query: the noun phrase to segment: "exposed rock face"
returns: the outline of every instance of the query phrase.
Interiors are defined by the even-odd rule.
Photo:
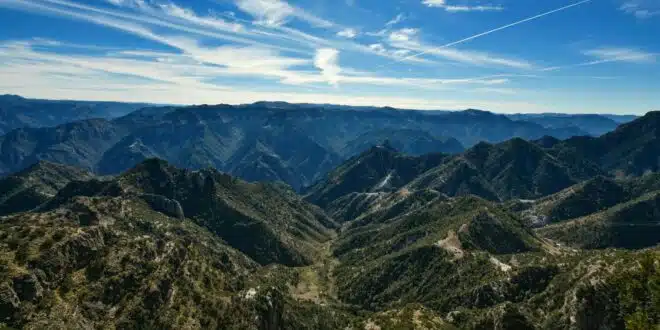
[[[181,205],[178,201],[167,198],[161,195],[149,194],[141,194],[140,197],[142,199],[152,208],[157,211],[169,216],[182,220],[185,218],[183,209]]]
[[[34,262],[35,267],[42,270],[46,281],[51,282],[59,282],[64,279],[65,275],[73,270],[83,268],[89,265],[101,255],[105,246],[104,236],[104,232],[101,227],[95,226],[85,229],[81,229],[77,235],[71,237],[56,249],[49,249],[39,256]]]

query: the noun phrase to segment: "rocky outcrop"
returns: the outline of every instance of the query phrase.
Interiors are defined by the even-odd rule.
[[[58,282],[62,280],[65,274],[73,270],[81,269],[92,263],[92,261],[102,255],[105,246],[104,235],[102,228],[96,226],[81,230],[77,235],[73,236],[67,241],[56,246],[42,253],[34,263],[34,267],[43,271],[44,280],[48,282]]]
[[[182,221],[185,217],[183,209],[181,205],[177,200],[173,200],[165,197],[161,195],[151,194],[141,194],[139,197],[143,200],[153,209],[164,214],[178,219]]]

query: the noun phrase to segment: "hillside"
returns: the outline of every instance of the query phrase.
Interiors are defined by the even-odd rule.
[[[639,175],[649,172],[657,172],[659,168],[658,155],[660,151],[660,112],[649,112],[644,116],[625,124],[620,125],[617,129],[598,138],[580,137],[574,137],[566,140],[554,146],[551,152],[559,157],[563,157],[567,154],[573,157],[578,157],[599,165],[603,169],[609,172],[627,175]]]
[[[214,233],[261,264],[278,263],[288,265],[298,265],[309,264],[315,257],[318,252],[316,246],[330,239],[336,224],[316,207],[304,202],[289,188],[267,183],[251,184],[211,169],[196,171],[178,169],[164,161],[150,158],[112,181],[101,184],[90,183],[86,185],[75,184],[70,187],[65,187],[53,200],[59,203],[66,200],[70,195],[82,194],[89,196],[139,195],[154,207],[174,217],[189,218],[199,225]],[[47,207],[53,207],[52,203]]]
[[[433,168],[429,168],[404,184],[411,191],[422,189],[433,189],[450,196],[458,196],[473,194],[493,201],[504,201],[512,199],[536,199],[548,196],[589,179],[604,175],[609,176],[628,174],[632,176],[655,171],[656,155],[660,154],[652,149],[658,146],[657,135],[659,124],[656,113],[650,113],[645,116],[623,125],[612,132],[597,138],[587,137],[575,137],[562,141],[548,136],[532,142],[517,138],[497,144],[480,143],[459,154],[447,157]],[[349,182],[355,186],[342,192],[344,194],[369,191],[374,182],[362,182],[354,179]],[[335,175],[327,177],[326,182],[334,178],[340,183],[347,181]],[[623,200],[613,200],[604,206],[612,206]],[[339,168],[351,168],[350,161]],[[589,186],[587,190],[597,190],[600,188]]]
[[[541,226],[547,224],[566,220],[583,216],[603,210],[623,202],[630,198],[621,183],[605,177],[600,176],[575,185],[565,189],[557,193],[535,201],[523,201],[518,203],[515,207],[523,209],[523,216],[528,222],[534,226]]]
[[[109,102],[67,101],[57,101],[28,99],[14,95],[0,95],[0,135],[6,134],[12,130],[19,128],[31,128],[55,126],[76,121],[95,118],[100,118],[109,119],[119,117],[146,106],[146,104],[131,103]]]
[[[622,116],[620,117],[611,117],[606,115],[592,114],[578,114],[574,115],[558,114],[517,114],[507,116],[515,120],[530,122],[541,125],[546,128],[562,129],[568,129],[572,127],[576,128],[592,136],[599,136],[614,130],[620,124],[634,120],[635,116],[629,117]]]
[[[88,180],[94,177],[92,174],[86,171],[71,167],[43,161],[39,162],[16,174],[0,179],[0,216],[30,210],[42,204],[57,194],[57,192],[70,182],[76,180]]]
[[[498,323],[502,329],[564,329],[571,328],[586,329],[596,323],[599,327],[620,328],[633,323],[653,325],[659,321],[657,307],[642,307],[658,289],[647,284],[660,278],[660,269],[657,265],[660,253],[650,252],[631,253],[622,251],[590,253],[567,249],[541,238],[525,227],[521,219],[492,203],[473,197],[434,200],[420,208],[380,217],[374,222],[359,220],[344,231],[333,249],[340,262],[337,271],[339,297],[365,309],[378,311],[402,308],[411,303],[420,303],[445,316],[438,318],[458,328],[475,329],[493,328]],[[638,298],[624,296],[637,285],[641,285]],[[637,322],[634,307],[650,316]]]
[[[660,192],[656,191],[630,201],[616,205],[601,212],[590,214],[573,220],[544,227],[538,230],[541,235],[574,247],[588,249],[617,248],[638,249],[656,246],[660,241]]]
[[[0,176],[22,170],[38,160],[46,160],[88,169],[98,174],[118,174],[134,166],[145,159],[155,157],[165,159],[177,166],[193,169],[213,167],[251,181],[284,181],[299,191],[318,182],[331,170],[352,157],[386,140],[400,151],[416,155],[432,152],[456,153],[481,141],[502,142],[514,137],[533,139],[548,135],[563,139],[578,133],[571,130],[547,129],[534,123],[516,121],[487,111],[471,110],[451,112],[428,112],[380,108],[360,109],[263,102],[237,106],[224,105],[181,107],[145,107],[118,118],[113,118],[124,112],[107,105],[98,117],[106,119],[64,118],[63,123],[55,122],[45,125],[28,125],[42,128],[25,128],[23,124],[0,137]],[[64,105],[69,103],[53,100],[53,104]]]
[[[394,148],[387,149],[373,149],[344,163],[307,191],[307,199],[323,207],[342,196],[354,193],[389,191],[403,187],[411,191],[432,189],[450,196],[476,195],[494,201],[507,201],[513,199],[529,200],[542,198],[559,192],[567,188],[593,178],[614,175],[606,166],[601,166],[601,160],[589,156],[588,152],[565,146],[579,140],[587,143],[600,140],[587,137],[575,138],[562,141],[547,137],[541,140],[531,141],[515,138],[498,144],[480,143],[459,154],[447,155],[436,161],[428,162],[430,155],[419,157],[408,157],[406,162],[399,162],[395,170],[393,163]],[[644,117],[630,124],[647,121]],[[377,186],[386,180],[388,185]],[[613,148],[619,148],[618,144],[612,143]],[[410,174],[401,176],[402,171]],[[594,187],[586,187],[590,189],[598,189]],[[607,135],[598,139],[605,139]]]
[[[349,142],[345,148],[341,151],[342,155],[350,157],[369,149],[373,146],[383,144],[385,141],[395,149],[403,153],[413,156],[419,156],[431,153],[444,153],[451,154],[463,152],[464,146],[456,139],[449,137],[444,138],[440,137],[436,137],[422,130],[404,129],[397,130],[391,129],[368,132]]]
[[[0,314],[4,323],[16,328],[87,328],[102,327],[179,329],[183,328],[264,329],[290,328],[303,329],[334,329],[347,326],[354,319],[345,312],[328,307],[324,309],[308,302],[297,300],[289,295],[285,281],[271,281],[260,277],[258,264],[193,222],[170,217],[155,211],[140,198],[125,197],[77,197],[49,212],[22,214],[3,218],[0,224],[4,244],[0,246]]]
[[[417,178],[409,184],[412,189],[431,188],[452,196],[458,195],[473,194],[492,200],[507,200],[513,198],[533,199],[551,194],[587,178],[599,174],[597,169],[586,171],[572,163],[563,161],[554,157],[542,148],[535,144],[521,139],[513,139],[509,141],[494,145],[481,143],[456,156],[451,160]]]
[[[425,207],[431,202],[438,199],[446,199],[446,196],[434,190],[420,190],[412,192],[404,188],[392,192],[366,193],[351,193],[340,198],[327,205],[326,212],[331,216],[338,221],[347,222],[347,226],[343,228],[348,228],[366,223],[374,223],[387,220],[419,208]]]
[[[82,120],[53,127],[15,129],[0,138],[0,202],[0,328],[33,329],[53,328],[240,329],[656,329],[660,322],[660,173],[656,172],[658,113],[650,113],[601,136],[561,137],[575,128],[546,127],[479,110],[429,113],[382,108],[262,102],[242,106],[146,107],[119,118]]]
[[[651,302],[656,288],[650,285],[660,274],[657,250],[590,250],[597,247],[627,247],[637,249],[657,244],[658,233],[646,230],[644,234],[629,226],[614,226],[624,219],[635,219],[633,225],[657,221],[657,194],[645,196],[607,211],[590,215],[598,225],[563,222],[565,232],[551,226],[533,232],[516,213],[501,204],[472,196],[451,198],[433,189],[411,190],[407,187],[347,194],[327,206],[335,221],[317,207],[310,205],[284,184],[248,183],[211,169],[192,171],[177,168],[162,160],[149,159],[115,178],[71,181],[37,208],[0,218],[0,316],[5,324],[18,328],[41,328],[47,324],[62,328],[113,327],[267,329],[330,329],[388,327],[395,325],[402,328],[483,329],[498,324],[505,328],[584,328],[584,323],[616,328],[631,322],[652,325],[660,321],[658,310]],[[55,191],[73,169],[43,162],[26,172],[43,183],[57,177]],[[653,187],[657,179],[652,175],[620,183],[627,193],[634,187]],[[408,159],[386,147],[373,150]]]
[[[23,128],[14,130],[0,137],[0,168],[3,174],[7,174],[20,171],[30,166],[36,162],[42,160],[69,165],[94,171],[103,154],[103,152],[119,141],[126,132],[123,128],[115,125],[110,121],[102,119],[93,119],[74,122],[50,128]]]
[[[373,147],[361,154],[352,158],[328,174],[324,179],[308,189],[306,193],[306,200],[322,207],[343,196],[355,192],[368,192],[391,191],[401,187],[417,176],[429,169],[438,165],[448,156],[444,154],[430,154],[418,157],[408,156],[400,153],[388,144]]]
[[[465,295],[474,288],[474,283],[497,278],[507,273],[497,261],[495,255],[540,250],[541,242],[514,217],[498,209],[495,205],[474,197],[452,200],[437,200],[422,208],[377,222],[363,223],[346,231],[335,245],[334,251],[341,263],[337,271],[339,295],[349,302],[358,303],[368,309],[388,306],[395,301],[402,304],[416,302],[447,312],[460,303],[455,300]]]

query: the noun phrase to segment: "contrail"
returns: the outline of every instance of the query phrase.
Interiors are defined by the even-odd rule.
[[[584,0],[563,7],[546,12],[512,23],[481,33],[456,41],[437,47],[423,51],[419,53],[414,54],[407,57],[396,60],[395,62],[400,62],[415,58],[417,57],[436,50],[449,47],[454,45],[459,44],[502,30],[533,20],[558,12],[589,2],[594,0]]]

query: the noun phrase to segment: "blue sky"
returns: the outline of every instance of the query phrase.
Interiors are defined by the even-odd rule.
[[[421,109],[454,109],[477,108],[499,112],[641,113],[660,108],[660,0],[544,0],[534,1],[510,0],[85,0],[0,0],[0,92],[43,98],[134,101],[185,104],[247,103],[261,100],[387,106]]]

